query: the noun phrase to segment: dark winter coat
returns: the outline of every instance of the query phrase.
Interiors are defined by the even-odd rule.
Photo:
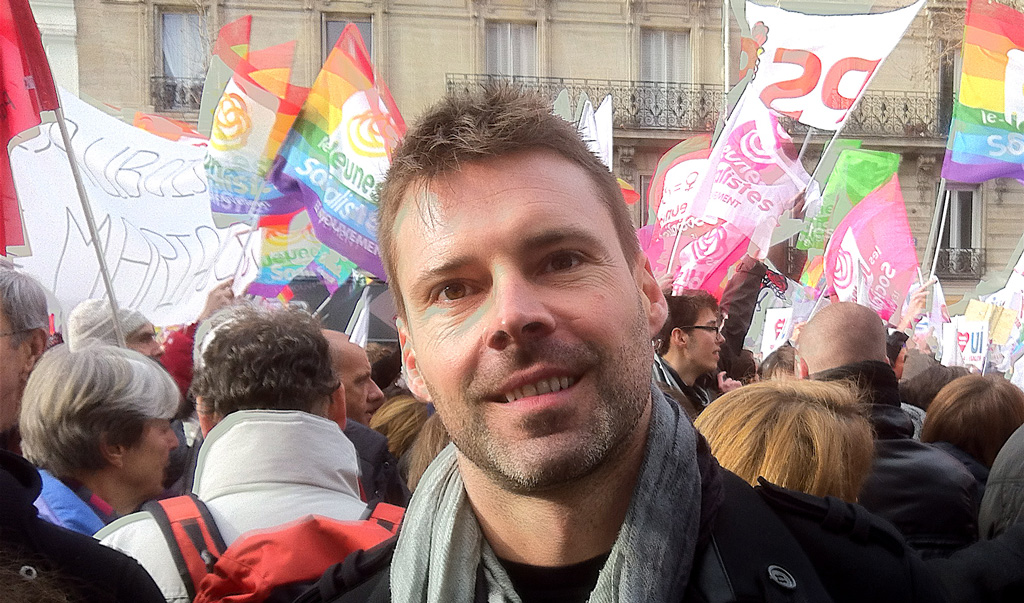
[[[163,603],[164,599],[159,589],[145,570],[132,558],[102,545],[91,537],[55,526],[39,518],[33,502],[40,493],[41,481],[37,470],[25,459],[7,451],[0,451],[0,547],[6,562],[29,563],[42,575],[47,575],[59,585],[67,585],[77,590],[86,603]]]
[[[817,373],[811,378],[824,381],[851,381],[857,384],[870,399],[869,417],[875,432],[875,461],[858,499],[863,506],[891,522],[903,535],[909,544],[927,557],[947,555],[972,543],[977,539],[976,500],[977,484],[970,472],[957,460],[933,446],[913,439],[913,426],[909,416],[900,408],[898,382],[890,366],[886,362],[870,361],[852,364]]]

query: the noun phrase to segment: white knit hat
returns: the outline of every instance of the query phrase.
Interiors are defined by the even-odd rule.
[[[74,308],[68,317],[65,337],[70,349],[74,352],[78,345],[88,339],[97,339],[117,346],[113,321],[113,317],[110,304],[106,299],[90,299],[82,302]],[[120,308],[118,312],[119,322],[126,337],[150,321],[142,313],[132,309]]]

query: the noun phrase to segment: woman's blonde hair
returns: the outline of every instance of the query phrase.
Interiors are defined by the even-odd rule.
[[[708,406],[694,423],[709,442],[713,453],[721,465],[753,485],[759,476],[777,485],[819,496],[834,496],[854,503],[870,470],[873,458],[873,431],[855,391],[845,384],[810,381],[775,381],[749,385],[725,394]]]
[[[414,491],[427,468],[435,458],[451,441],[449,435],[440,419],[440,415],[436,414],[431,415],[423,426],[418,436],[413,442],[408,454],[408,468],[407,483],[410,490]]]
[[[408,394],[401,394],[388,399],[371,417],[369,426],[387,437],[389,450],[397,458],[401,458],[409,448],[428,418],[427,404]]]

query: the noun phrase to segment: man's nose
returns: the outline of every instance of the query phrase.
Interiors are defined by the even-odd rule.
[[[491,292],[493,307],[487,338],[487,344],[494,349],[502,350],[511,345],[547,335],[554,330],[555,324],[554,318],[547,305],[542,288],[521,274],[509,274],[495,280]]]

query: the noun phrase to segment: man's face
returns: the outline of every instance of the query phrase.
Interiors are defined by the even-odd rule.
[[[692,363],[702,374],[717,370],[721,345],[724,340],[718,332],[707,329],[684,329],[687,337],[686,360]],[[705,308],[700,311],[694,325],[704,327],[719,327],[719,318],[714,311]]]
[[[462,165],[461,171],[431,184],[427,192],[409,193],[396,219],[396,272],[408,316],[399,324],[404,356],[415,394],[432,400],[462,455],[503,487],[521,491],[535,491],[588,475],[633,434],[650,400],[651,338],[665,319],[665,302],[653,277],[642,265],[630,269],[610,218],[589,175],[570,161],[543,150]]]
[[[32,351],[31,338],[25,337],[26,333],[13,333],[12,328],[4,312],[0,309],[0,431],[8,429],[17,423],[21,398],[29,375],[34,365],[35,357]]]
[[[154,326],[150,322],[125,335],[126,347],[158,361],[164,353],[163,345],[157,340]]]
[[[341,343],[341,354],[340,379],[345,390],[346,410],[347,418],[368,426],[372,414],[378,410],[385,400],[384,394],[371,378],[371,366],[364,349],[354,343],[345,342]]]

